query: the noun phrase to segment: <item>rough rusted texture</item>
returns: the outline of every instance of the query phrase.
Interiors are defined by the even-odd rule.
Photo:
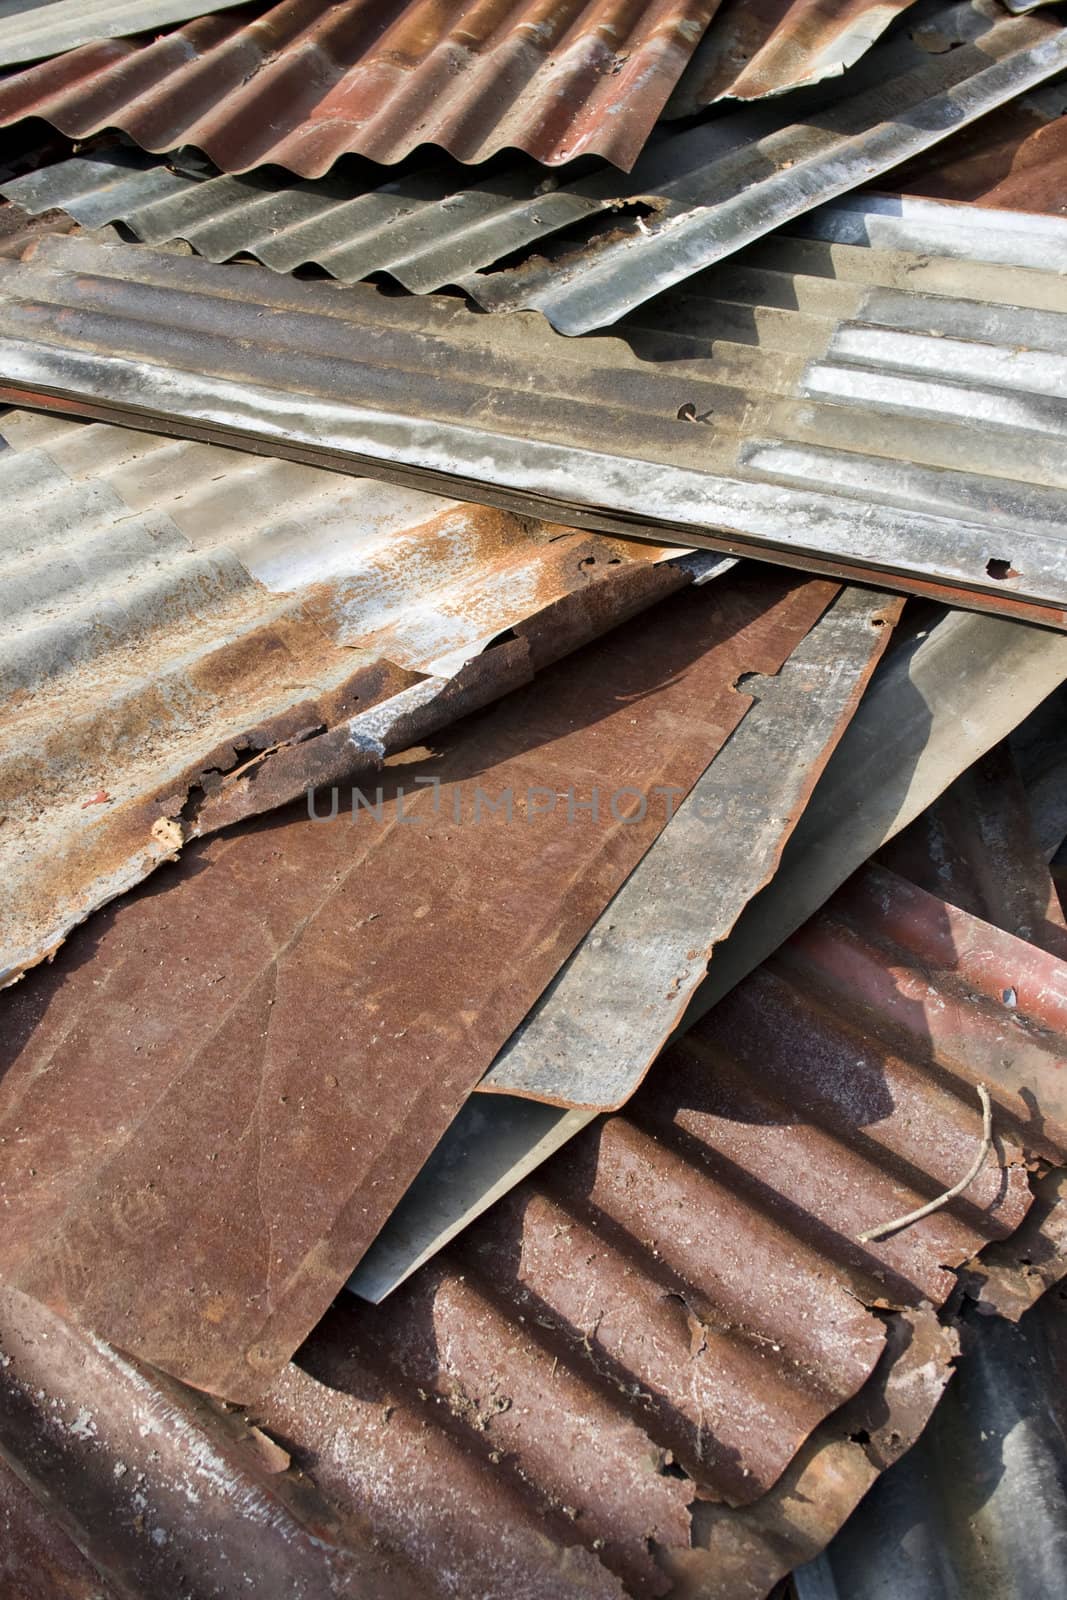
[[[722,98],[755,99],[836,76],[857,59],[914,0],[725,0],[712,27],[708,29],[669,104],[668,115],[687,116]]]
[[[287,1455],[264,1434],[166,1379],[150,1373],[17,1292],[0,1289],[0,1447],[59,1534],[71,1536],[99,1577],[95,1586],[71,1590],[71,1600],[187,1596],[192,1600],[226,1600],[251,1593],[295,1600],[418,1600],[436,1593],[430,1573],[413,1571],[401,1555],[377,1547],[374,1527],[353,1503],[339,1517],[299,1475],[287,1470]],[[46,1589],[47,1600],[67,1600],[67,1589]]]
[[[903,192],[988,207],[1063,217],[1067,212],[1067,85],[1060,81],[1015,100],[944,143],[933,157],[925,156],[907,165],[894,180]]]
[[[422,145],[437,145],[464,162],[480,162],[502,149],[519,148],[550,166],[595,153],[624,168],[632,165],[716,8],[719,0],[595,0],[496,0],[445,8],[428,0],[284,0],[280,3],[197,19],[161,37],[134,42],[115,40],[86,45],[17,74],[0,89],[0,120],[42,116],[73,138],[118,125],[145,147],[159,152],[193,144],[225,170],[239,172],[269,162],[310,177],[324,174],[340,156],[352,152],[380,162],[397,162]]]
[[[1027,1239],[1029,1195],[1020,1147],[1061,1150],[1057,1097],[1066,1039],[1051,996],[1060,962],[1034,949],[1008,1026],[1019,1035],[1008,1063],[989,972],[1024,961],[1019,941],[873,867],[666,1056],[627,1111],[591,1129],[380,1308],[340,1301],[243,1420],[156,1378],[12,1294],[0,1300],[8,1365],[0,1369],[0,1443],[39,1495],[52,1482],[90,1557],[120,1565],[134,1595],[155,1595],[165,1574],[210,1571],[214,1586],[190,1589],[227,1597],[242,1562],[304,1575],[305,1529],[314,1529],[322,1575],[314,1595],[373,1593],[384,1572],[400,1596],[413,1570],[429,1595],[506,1594],[529,1600],[581,1595],[760,1600],[781,1576],[822,1549],[874,1482],[920,1435],[948,1380],[958,1341],[929,1307],[956,1287],[952,1261],[1009,1281],[1019,1272],[1001,1239],[1021,1222]],[[999,1159],[961,1201],[892,1241],[859,1248],[850,1236],[871,1214],[949,1183],[971,1152],[979,1123],[970,1078],[979,1062],[996,1093]],[[270,1497],[269,1548],[245,1549],[265,1496]],[[194,1511],[174,1509],[190,1486],[204,1498]],[[371,1561],[367,1577],[348,1579],[351,1563]],[[194,1526],[198,1566],[185,1569]]]
[[[980,760],[882,854],[887,865],[946,901],[1063,959],[1067,959],[1067,923],[1052,878],[1036,840],[1026,793],[1007,743]]]
[[[660,546],[610,539],[273,459],[119,429],[13,413],[1,420],[0,484],[6,508],[0,565],[0,684],[6,703],[0,766],[0,869],[9,890],[0,920],[0,981],[9,981],[59,945],[72,926],[170,858],[183,841],[298,797],[312,781],[341,781],[376,771],[391,752],[527,681],[539,668],[691,581],[691,571]],[[351,734],[374,707],[381,729],[377,745],[357,749]],[[499,649],[485,647],[510,629],[516,636]]]
[[[85,929],[48,972],[35,973],[8,996],[8,1070],[2,1097],[0,1174],[7,1222],[0,1254],[3,1275],[130,1350],[206,1388],[241,1397],[279,1367],[340,1288],[471,1089],[539,993],[663,827],[667,802],[655,784],[687,791],[751,704],[735,683],[744,672],[774,673],[835,595],[832,584],[754,572],[678,596],[557,667],[480,718],[386,771],[381,809],[317,822],[300,813],[191,853],[156,895],[143,895]],[[616,790],[629,784],[650,795],[646,816],[632,820],[631,798],[610,809]],[[495,805],[511,790],[514,809],[476,812],[480,793]],[[441,791],[413,786],[414,777],[440,779]],[[599,817],[586,810],[597,788]]]
[[[40,1503],[11,1468],[0,1459],[0,1590],[7,1600],[120,1600],[114,1589],[104,1584],[99,1573],[89,1563],[47,1505]]]
[[[1034,1201],[1020,1228],[1008,1239],[995,1244],[960,1272],[966,1294],[977,1302],[980,1309],[1015,1321],[1048,1290],[1067,1275],[1067,1172],[1060,1167],[1033,1181]]]

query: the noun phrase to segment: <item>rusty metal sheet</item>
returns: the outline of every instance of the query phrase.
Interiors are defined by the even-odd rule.
[[[1067,1275],[1067,1170],[1055,1168],[1033,1182],[1034,1201],[1020,1228],[1007,1240],[999,1241],[960,1271],[967,1296],[983,1310],[1015,1322]]]
[[[162,36],[135,42],[115,38],[90,43],[10,77],[0,93],[5,118],[40,115],[76,138],[97,127],[121,127],[149,149],[166,150],[193,144],[230,172],[272,163],[309,177],[322,175],[349,152],[383,163],[398,162],[423,145],[439,145],[464,162],[482,162],[500,150],[519,149],[552,166],[594,153],[625,169],[631,167],[715,10],[719,0],[658,0],[638,6],[618,0],[503,0],[457,9],[420,0],[284,0],[198,18]],[[78,25],[92,28],[92,10]]]
[[[715,954],[746,902],[773,877],[784,846],[841,734],[849,723],[900,614],[900,600],[859,589],[845,591],[772,680],[746,682],[758,704],[678,808],[676,815],[508,1042],[478,1087],[481,1092],[518,1095],[574,1108],[614,1109],[628,1100],[683,1017]]]
[[[964,910],[1067,960],[1067,922],[1032,824],[1027,796],[1010,749],[1006,743],[993,750],[953,784],[939,800],[889,846],[882,860],[906,877]]]
[[[626,1588],[614,1571],[617,1550],[587,1549],[577,1508],[551,1503],[547,1480],[519,1478],[494,1449],[491,1429],[466,1426],[427,1392],[421,1398],[379,1359],[357,1360],[344,1347],[346,1323],[332,1317],[285,1370],[253,1417],[227,1413],[65,1324],[24,1296],[0,1294],[0,1452],[18,1468],[19,1513],[37,1537],[27,1556],[72,1541],[64,1566],[79,1583],[87,1566],[96,1587],[37,1589],[21,1558],[25,1545],[7,1547],[20,1599],[144,1599],[174,1590],[229,1600],[248,1593],[249,1579],[266,1593],[281,1584],[298,1600],[359,1594],[460,1600],[474,1593],[505,1592],[524,1600],[619,1600],[665,1593],[672,1561],[682,1567],[700,1556],[662,1547],[642,1564],[654,1577]],[[695,1520],[705,1523],[714,1508],[719,1546],[734,1531],[733,1595],[764,1593],[784,1556],[821,1549],[883,1466],[914,1441],[950,1374],[956,1339],[928,1313],[893,1318],[884,1356],[856,1399],[820,1428],[780,1487],[746,1509],[696,1503]],[[636,1500],[651,1498],[656,1476],[647,1468],[633,1483]],[[616,1549],[626,1536],[627,1504],[615,1505]],[[640,1401],[620,1395],[619,1406],[641,1428]]]
[[[686,793],[752,704],[739,678],[776,672],[836,595],[835,585],[756,569],[671,598],[465,724],[387,766],[380,788],[298,811],[185,853],[154,894],[141,894],[71,938],[51,969],[39,969],[7,994],[0,1178],[5,1218],[0,1274],[135,1353],[210,1390],[241,1397],[278,1369],[335,1295],[497,1051],[664,826],[670,786]]]
[[[312,261],[345,282],[383,271],[417,293],[456,283],[487,309],[539,308],[560,330],[573,334],[609,324],[660,291],[907,159],[1051,75],[1063,54],[1065,33],[1049,20],[1010,21],[995,0],[964,6],[921,0],[911,25],[874,48],[859,77],[853,68],[847,89],[743,109],[686,130],[660,130],[628,178],[603,164],[565,183],[527,159],[475,175],[444,161],[410,168],[383,184],[340,169],[326,182],[299,183],[274,170],[205,179],[203,160],[184,150],[168,165],[144,163],[132,149],[83,149],[73,161],[25,174],[6,190],[31,209],[65,204],[87,224],[120,218],[149,243],[184,237],[212,261],[250,252],[281,272]]]
[[[1060,79],[1017,98],[953,137],[938,149],[936,158],[922,157],[904,167],[895,179],[903,192],[983,207],[1063,217],[1065,208],[1064,187],[1067,170],[1067,84]]]
[[[670,101],[666,115],[687,116],[722,98],[755,99],[837,77],[856,62],[914,0],[725,0],[712,27],[707,30]]]
[[[830,760],[768,886],[742,912],[732,933],[717,949],[705,981],[690,1005],[683,1025],[692,1026],[809,919],[857,868],[917,817],[956,779],[1021,723],[1031,730],[1047,706],[1055,710],[1067,670],[1067,642],[1047,631],[957,612],[912,622],[892,645]],[[588,1125],[590,1113],[560,1110],[512,1096],[475,1096],[462,1110],[352,1278],[356,1293],[377,1301]]]
[[[333,749],[341,778],[379,769],[385,754],[510,689],[562,653],[691,581],[704,557],[675,559],[667,548],[594,536],[293,463],[97,425],[13,413],[0,420],[0,482],[7,510],[0,562],[0,684],[7,709],[0,761],[0,868],[9,890],[0,919],[0,981],[8,982],[55,949],[86,914],[139,881],[192,838],[300,795]],[[487,648],[510,629],[518,632],[508,649]],[[370,720],[381,749],[358,739]]]
[[[826,237],[777,240],[714,275],[700,299],[687,295],[609,340],[571,341],[532,321],[479,318],[455,301],[389,297],[370,286],[288,280],[256,266],[226,267],[134,246],[49,236],[26,262],[0,262],[0,397],[360,471],[607,531],[648,535],[855,577],[1062,627],[1067,623],[1067,481],[1062,448],[1067,285],[1053,266],[1009,267],[1019,230],[993,241],[994,262],[937,255],[940,233],[930,230],[926,254],[834,241],[838,229],[855,230],[863,216],[846,207],[807,225]]]
[[[593,1119],[591,1108],[614,1108],[632,1093],[686,1007],[713,954],[747,901],[772,877],[781,851],[885,647],[897,606],[885,596],[849,589],[836,600],[772,681],[747,680],[756,704],[501,1052],[477,1088],[493,1094],[490,1110],[478,1096],[465,1105],[348,1281],[351,1291],[377,1303],[434,1254],[501,1193],[511,1187]],[[554,1111],[552,1105],[586,1109]]]
[[[928,1307],[956,1294],[958,1265],[972,1270],[974,1245],[1007,1238],[1028,1214],[1030,1191],[1024,1149],[1064,1157],[1067,1134],[1060,1080],[1067,1055],[1065,964],[948,906],[882,869],[870,868],[810,926],[663,1057],[624,1112],[590,1127],[378,1308],[336,1309],[299,1358],[328,1396],[351,1395],[336,1434],[369,1403],[402,1407],[404,1395],[429,1397],[450,1437],[468,1440],[486,1466],[573,1517],[574,1535],[639,1595],[670,1592],[665,1575],[698,1574],[714,1596],[758,1595],[825,1540],[827,1505],[853,1506],[902,1445],[900,1422],[852,1422],[850,1450],[833,1410],[883,1349],[890,1368],[912,1341],[911,1396],[924,1420],[948,1376]],[[316,1459],[333,1481],[365,1489],[417,1550],[455,1541],[444,1515],[423,1502],[414,1517],[374,1490],[378,1459],[401,1460],[407,1423],[394,1438],[383,1425],[342,1456],[338,1443]],[[967,1198],[890,1240],[868,1246],[854,1240],[866,1225],[946,1188],[977,1144],[982,1123],[972,1081],[990,1071],[1003,1167],[989,1166]],[[265,1408],[284,1395],[281,1430],[309,1442],[330,1402],[286,1373]],[[1020,1006],[1008,1009],[990,975],[1005,962],[1020,975]]]
[[[0,1294],[0,1447],[41,1503],[56,1508],[90,1561],[146,1596],[176,1574],[225,1598],[272,1560],[297,1594],[408,1593],[411,1581],[450,1599],[499,1590],[536,1600],[574,1595],[647,1598],[697,1592],[716,1600],[760,1600],[789,1569],[816,1556],[877,1479],[920,1435],[949,1380],[959,1340],[934,1311],[987,1259],[997,1263],[1031,1215],[1024,1147],[1063,1158],[1063,1015],[1048,1004],[1061,964],[879,868],[870,868],[808,929],[665,1057],[627,1109],[587,1133],[382,1308],[339,1302],[244,1418],[147,1371],[12,1290]],[[879,1245],[851,1242],[872,1209],[942,1185],[977,1138],[973,1043],[985,1039],[998,1061],[999,1160],[954,1207]],[[1025,964],[1026,1021],[997,997],[992,977],[1008,950],[1013,970]],[[1012,1025],[1022,1046],[1014,1064],[994,1041]],[[960,993],[974,997],[976,1024],[960,1033]]]
[[[962,1352],[956,1376],[917,1445],[876,1487],[820,1559],[792,1575],[798,1600],[880,1600],[888,1594],[907,1595],[909,1600],[952,1600],[971,1593],[989,1600],[1039,1600],[1062,1591],[1067,1579],[1067,1321],[1063,1296],[1052,1294],[1017,1326],[967,1309],[961,1325]]]

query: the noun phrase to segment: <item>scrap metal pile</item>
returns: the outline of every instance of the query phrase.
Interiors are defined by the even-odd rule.
[[[1004,1591],[1028,1600],[1063,1589],[1062,1410],[1067,1214],[1067,6],[1006,0],[472,0],[449,7],[422,0],[2,0],[0,7],[0,1397],[0,1590],[14,1599],[557,1600],[823,1597]]]

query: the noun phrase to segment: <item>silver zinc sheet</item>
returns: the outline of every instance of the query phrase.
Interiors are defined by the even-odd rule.
[[[91,42],[158,30],[211,12],[234,9],[250,0],[51,0],[0,0],[0,65],[10,65],[43,59]]]
[[[484,309],[539,309],[558,330],[572,335],[609,325],[656,294],[829,200],[856,188],[1067,66],[1067,29],[1049,15],[1012,19],[996,0],[949,5],[929,1],[914,8],[832,92],[820,90],[731,111],[681,132],[661,129],[628,177],[605,165],[570,183],[529,161],[476,179],[445,165],[414,171],[371,190],[342,175],[306,182],[276,171],[201,178],[125,147],[91,152],[7,183],[2,192],[30,212],[60,207],[88,227],[121,220],[147,244],[182,239],[213,262],[249,253],[279,272],[314,263],[345,283],[383,272],[416,293],[458,284]]]
[[[459,300],[388,296],[371,286],[290,280],[253,265],[234,268],[137,247],[50,236],[26,260],[0,262],[0,394],[107,419],[258,449],[611,533],[657,530],[656,537],[869,581],[1063,627],[1067,619],[1067,277],[1033,264],[1036,237],[1047,243],[1054,261],[1067,259],[1067,220],[986,217],[974,259],[939,253],[940,228],[956,229],[957,207],[927,207],[922,251],[833,242],[841,214],[832,210],[808,226],[829,236],[766,240],[622,325],[614,338],[563,340],[537,318],[473,316]],[[870,227],[886,214],[878,201]]]

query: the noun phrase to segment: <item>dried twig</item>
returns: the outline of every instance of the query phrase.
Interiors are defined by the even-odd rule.
[[[857,1236],[858,1242],[865,1243],[881,1240],[890,1234],[909,1226],[942,1208],[966,1190],[977,1177],[987,1158],[993,1144],[991,1100],[985,1084],[978,1084],[977,1089],[983,1112],[983,1136],[979,1151],[971,1167],[962,1179],[945,1193],[910,1213],[869,1230]]]

